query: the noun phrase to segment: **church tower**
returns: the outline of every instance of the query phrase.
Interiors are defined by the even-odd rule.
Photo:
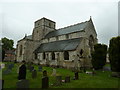
[[[45,37],[45,35],[49,33],[50,32],[55,30],[55,25],[56,23],[54,21],[47,19],[43,17],[42,19],[38,20],[35,22],[33,31],[32,35],[32,39],[35,41],[39,41]]]

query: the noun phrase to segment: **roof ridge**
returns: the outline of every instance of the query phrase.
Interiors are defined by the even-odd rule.
[[[56,31],[59,30],[63,29],[74,26],[81,24],[88,22],[89,21],[86,21],[82,22],[70,25],[62,28],[56,29]]]

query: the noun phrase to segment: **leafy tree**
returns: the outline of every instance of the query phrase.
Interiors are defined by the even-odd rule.
[[[103,67],[106,63],[106,59],[107,49],[107,45],[103,44],[98,44],[94,45],[94,50],[91,55],[92,55],[92,64],[94,69],[99,70],[97,69],[102,69]]]
[[[111,66],[111,70],[116,72],[120,72],[120,36],[116,37],[115,37],[110,40],[109,47],[109,58]]]
[[[8,50],[10,50],[15,49],[13,47],[14,41],[11,39],[9,39],[5,37],[1,39],[2,43],[2,61],[3,61],[5,56],[5,52]]]
[[[14,41],[11,39],[9,39],[5,37],[3,38],[2,39],[2,48],[5,50],[10,50],[15,49],[13,47]]]

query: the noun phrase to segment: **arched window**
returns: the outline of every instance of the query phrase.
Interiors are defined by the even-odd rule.
[[[22,46],[21,44],[19,49],[20,49],[19,55],[21,56],[22,54]]]
[[[55,54],[56,53],[52,52],[52,60],[55,60]]]
[[[47,58],[45,56],[45,51],[43,54],[43,59]]]
[[[83,49],[80,50],[80,54],[82,57],[83,53]]]
[[[89,39],[89,44],[91,52],[93,51],[94,43],[94,38],[91,34],[90,36]]]
[[[66,51],[64,53],[64,60],[69,60],[69,53],[70,52]]]
[[[38,56],[36,52],[35,54],[35,59],[37,59],[37,55]]]

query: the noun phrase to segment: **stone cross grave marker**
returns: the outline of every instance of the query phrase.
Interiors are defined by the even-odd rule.
[[[34,80],[37,76],[37,72],[38,71],[34,70],[32,72],[32,77]]]
[[[16,83],[18,89],[19,88],[29,88],[29,80],[24,80],[26,79],[22,80],[21,80]]]
[[[65,83],[69,83],[70,81],[70,76],[66,76],[65,79]]]

